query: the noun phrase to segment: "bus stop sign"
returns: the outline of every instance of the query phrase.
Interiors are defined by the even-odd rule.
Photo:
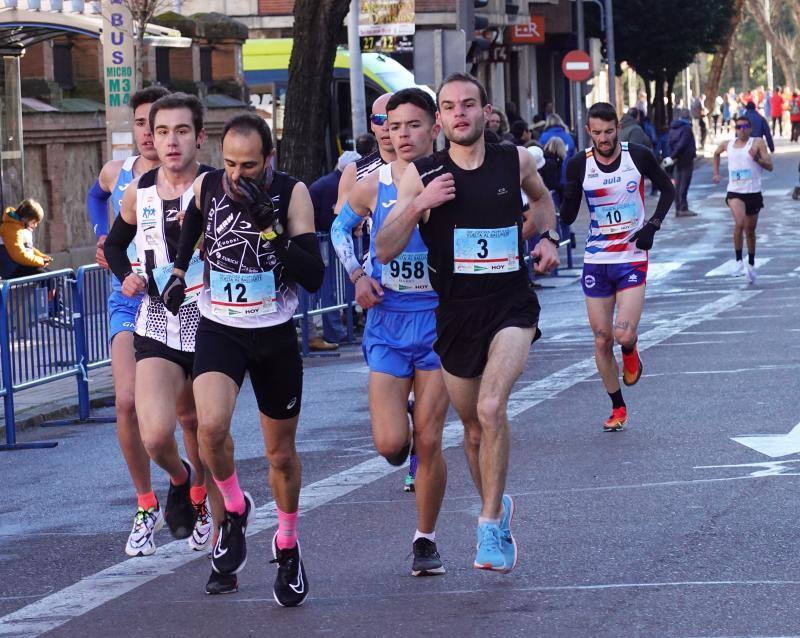
[[[593,74],[591,58],[587,53],[581,50],[573,50],[566,54],[562,61],[562,70],[565,76],[570,80],[576,82],[583,82],[589,80]]]

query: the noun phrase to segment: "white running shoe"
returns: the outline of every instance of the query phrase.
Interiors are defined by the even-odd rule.
[[[736,277],[743,276],[745,273],[744,263],[743,260],[736,260],[735,264],[730,273],[731,276]]]
[[[201,551],[207,548],[213,529],[213,523],[211,515],[208,508],[208,499],[199,504],[191,503],[197,513],[197,517],[192,534],[187,539],[190,548],[196,551]]]
[[[756,270],[754,265],[747,264],[746,274],[749,284],[754,284],[756,280]]]
[[[156,547],[153,539],[154,533],[162,528],[164,524],[164,519],[160,507],[145,509],[139,507],[135,516],[133,526],[126,544],[125,550],[126,554],[132,557],[152,555],[155,551]]]

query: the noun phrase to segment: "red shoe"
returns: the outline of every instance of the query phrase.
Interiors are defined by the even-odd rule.
[[[622,353],[623,367],[623,381],[626,386],[631,386],[637,383],[641,376],[643,368],[642,362],[638,352],[638,349],[635,345],[633,351],[629,354]]]
[[[623,430],[627,420],[627,410],[625,406],[618,408],[613,408],[611,416],[606,420],[603,426],[604,430],[608,432]]]

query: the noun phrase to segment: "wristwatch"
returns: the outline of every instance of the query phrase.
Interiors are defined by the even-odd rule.
[[[554,230],[548,230],[540,233],[541,239],[546,239],[552,242],[556,247],[560,247],[560,241],[561,239],[559,234]]]
[[[262,231],[260,234],[261,238],[265,240],[271,241],[275,239],[284,232],[283,226],[277,219],[272,226],[272,229],[268,232]]]

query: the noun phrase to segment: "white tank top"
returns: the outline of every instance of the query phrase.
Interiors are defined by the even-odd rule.
[[[728,188],[729,192],[745,194],[750,193],[756,193],[761,191],[761,183],[762,167],[750,156],[749,152],[753,144],[754,138],[750,138],[745,146],[738,148],[734,146],[735,140],[730,141],[727,146],[729,179]]]

